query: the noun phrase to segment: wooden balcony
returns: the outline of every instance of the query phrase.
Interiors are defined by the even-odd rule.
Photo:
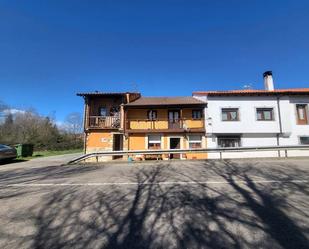
[[[174,120],[170,120],[166,118],[167,119],[158,119],[154,120],[144,119],[127,119],[126,122],[126,130],[129,132],[156,132],[161,131],[178,132],[193,131],[204,132],[205,130],[204,123],[204,119],[185,119],[183,118]]]
[[[120,117],[116,116],[89,116],[87,122],[87,128],[94,129],[119,129],[121,125]]]

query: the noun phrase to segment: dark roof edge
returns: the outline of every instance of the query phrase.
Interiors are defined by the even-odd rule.
[[[141,94],[138,92],[85,92],[83,93],[76,93],[77,96],[113,96],[117,95],[121,96],[127,94]]]
[[[170,104],[139,104],[133,105],[133,102],[130,103],[122,105],[125,107],[147,107],[145,106],[154,107],[166,107],[183,106],[200,106],[207,105],[207,103],[206,102],[196,103],[182,103],[176,104],[178,103],[174,104],[176,103]]]

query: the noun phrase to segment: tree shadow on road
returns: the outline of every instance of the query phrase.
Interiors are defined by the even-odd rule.
[[[211,172],[227,182],[218,186],[197,182],[191,185],[179,184],[166,185],[157,183],[168,181],[169,173],[177,174],[177,169],[164,165],[159,165],[147,168],[140,168],[132,178],[137,185],[104,187],[89,187],[85,188],[73,187],[53,191],[45,195],[37,209],[27,210],[35,225],[36,233],[30,237],[21,238],[18,247],[23,247],[30,242],[32,248],[165,248],[286,248],[308,248],[308,199],[300,199],[307,190],[305,183],[292,183],[287,180],[304,173],[296,169],[292,175],[288,175],[283,171],[274,173],[260,170],[251,164],[241,167],[231,161],[226,161],[222,163],[207,162],[198,174],[206,179]],[[286,179],[273,184],[256,184],[250,174],[253,169],[266,179],[279,179]],[[189,181],[196,181],[189,175],[181,175]]]

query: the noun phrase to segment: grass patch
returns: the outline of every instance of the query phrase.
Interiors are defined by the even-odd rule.
[[[35,158],[46,157],[51,156],[62,155],[75,153],[79,153],[83,152],[83,149],[71,149],[69,150],[55,151],[51,150],[43,151],[34,151],[33,156],[29,157],[20,157],[16,159],[18,160],[29,160]]]

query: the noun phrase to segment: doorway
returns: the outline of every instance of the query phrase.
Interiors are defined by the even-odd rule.
[[[169,110],[168,113],[168,125],[169,123],[168,128],[171,129],[179,129],[180,127],[180,111],[178,110]]]
[[[121,134],[114,134],[113,137],[113,151],[119,151],[123,150],[123,135]],[[122,158],[122,156],[113,156],[113,159],[117,159]]]
[[[170,138],[170,149],[180,149],[180,138]],[[170,154],[170,159],[180,159],[180,154]]]

